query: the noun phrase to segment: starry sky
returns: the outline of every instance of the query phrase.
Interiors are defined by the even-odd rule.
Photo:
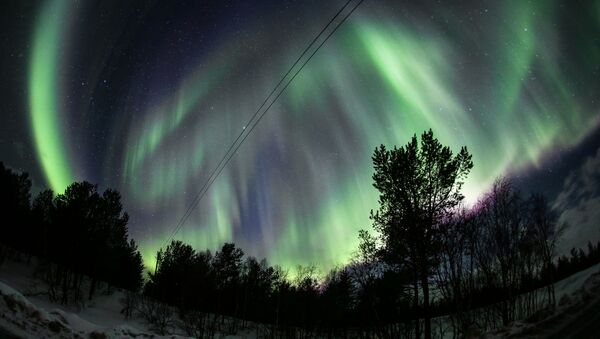
[[[323,270],[347,262],[358,243],[357,230],[369,227],[369,210],[377,208],[377,193],[371,184],[371,155],[376,145],[401,145],[430,127],[438,138],[456,150],[465,144],[472,153],[475,166],[463,190],[471,203],[500,175],[512,177],[522,191],[546,193],[561,221],[571,222],[563,248],[600,238],[600,1],[398,1],[366,0],[319,50],[257,125],[174,237],[201,249],[218,249],[225,241],[233,241],[248,253],[287,268],[314,263]],[[6,1],[0,5],[1,71],[0,160],[14,169],[30,172],[36,192],[47,187],[61,193],[70,182],[84,180],[120,190],[130,218],[130,235],[137,240],[147,265],[151,267],[156,250],[164,245],[233,141],[246,129],[247,122],[299,55],[346,1],[47,1]]]

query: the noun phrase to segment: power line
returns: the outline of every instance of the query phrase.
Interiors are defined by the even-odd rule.
[[[179,220],[167,241],[168,242],[177,233],[179,229],[189,216],[201,199],[205,190],[208,189],[208,184],[225,160],[234,147],[246,131],[243,129],[226,151],[217,165],[211,172],[209,176],[192,202],[188,207],[185,213]],[[348,0],[329,21],[326,26],[322,29],[308,45],[272,90],[244,126],[249,126],[261,110],[273,95],[289,74],[302,58],[310,49],[318,39],[335,20],[339,15],[349,4],[353,0]]]
[[[262,113],[259,115],[257,120],[253,121],[261,110],[300,61],[328,28],[353,0],[348,0],[329,21],[326,25],[304,50],[265,99],[260,106],[244,126],[242,130],[234,141],[229,147],[217,165],[213,170],[197,195],[177,224],[165,244],[167,244],[177,233],[185,223],[193,211],[228,164],[249,135],[250,135],[259,122],[302,70],[318,51],[329,39],[357,8],[361,5],[364,0],[360,0],[342,19],[324,39],[320,43],[286,83]],[[251,125],[249,129],[247,127]]]

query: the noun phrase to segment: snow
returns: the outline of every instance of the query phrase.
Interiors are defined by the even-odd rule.
[[[55,308],[49,311],[39,307],[13,288],[0,280],[0,327],[7,332],[20,337],[31,338],[80,338],[96,336],[110,338],[139,337],[159,337],[122,321],[116,326],[108,326],[98,325],[105,323],[113,317],[101,310],[87,313],[99,315],[91,322],[83,318],[83,314],[71,313],[59,308]]]
[[[140,319],[132,319],[126,320],[120,312],[122,308],[120,300],[124,297],[124,292],[117,290],[109,295],[98,295],[91,301],[77,307],[59,305],[50,301],[42,292],[44,291],[43,283],[38,279],[33,278],[35,262],[29,264],[7,260],[0,267],[0,337],[47,338],[127,338],[135,337],[152,338],[181,338],[184,332],[179,327],[171,330],[179,334],[162,337],[156,334]],[[584,309],[600,287],[600,263],[560,281],[555,284],[556,296],[559,305],[556,311],[547,318],[532,324],[524,322],[515,322],[511,327],[498,330],[486,335],[487,339],[522,334],[537,328],[543,328],[547,331],[553,330],[547,323],[563,318],[574,318],[564,315],[575,309]],[[221,336],[232,339],[254,337],[257,333],[247,329],[239,332],[235,335]]]
[[[125,319],[121,312],[123,306],[121,302],[126,296],[125,291],[114,288],[112,293],[108,295],[103,294],[103,289],[98,288],[98,292],[91,301],[86,300],[79,305],[72,305],[66,306],[50,301],[46,293],[47,289],[42,280],[36,277],[35,270],[38,265],[35,258],[31,258],[31,262],[8,259],[0,264],[0,338],[11,337],[29,338],[186,338],[181,321],[175,316],[173,324],[169,329],[170,336],[161,336],[153,332],[153,328],[140,318]],[[249,323],[247,328],[242,328],[234,335],[215,332],[215,338],[227,338],[232,339],[256,337],[256,327]]]
[[[120,300],[125,294],[121,291],[117,291],[109,295],[100,295],[81,307],[59,305],[49,301],[47,297],[42,293],[43,289],[42,282],[33,278],[35,263],[28,264],[7,260],[0,268],[0,337],[11,335],[26,338],[87,338],[91,337],[106,338],[119,338],[142,337],[162,338],[150,331],[145,323],[136,319],[126,320],[120,313],[121,307]],[[163,338],[181,338],[177,334]]]
[[[565,296],[573,295],[577,291],[582,289],[587,280],[596,273],[600,272],[600,264],[597,264],[582,271],[576,273],[560,281],[555,284],[556,300],[559,301]],[[592,282],[590,281],[588,284]]]
[[[10,332],[20,336],[47,337],[51,337],[54,331],[57,336],[63,331],[65,335],[72,334],[67,332],[69,329],[64,326],[64,321],[58,316],[40,309],[28,300],[20,293],[11,287],[0,281],[0,309],[2,315],[0,319],[0,326]]]
[[[586,312],[590,312],[589,306],[600,299],[600,264],[595,265],[570,276],[560,281],[555,284],[555,293],[558,304],[556,309],[544,318],[535,322],[517,321],[509,327],[500,329],[492,333],[488,333],[485,338],[526,337],[548,337],[554,334],[568,326],[579,317],[586,316]]]

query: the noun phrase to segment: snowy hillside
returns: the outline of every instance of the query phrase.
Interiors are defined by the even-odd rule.
[[[5,335],[13,334],[17,337],[46,338],[56,337],[67,338],[111,338],[134,337],[153,337],[152,335],[139,330],[126,323],[113,327],[106,327],[93,323],[82,318],[77,314],[67,312],[58,308],[47,310],[34,304],[20,293],[4,283],[0,281],[0,311],[2,315],[0,319],[0,325]],[[101,322],[104,322],[102,318],[95,318]],[[104,313],[109,316],[109,313]]]
[[[600,263],[555,283],[558,305],[555,312],[539,319],[532,319],[515,322],[511,327],[498,330],[486,336],[486,338],[503,338],[507,337],[518,338],[597,338],[594,334],[600,327]]]
[[[44,292],[46,286],[38,279],[34,278],[35,258],[30,264],[8,260],[0,265],[0,338],[185,338],[185,332],[179,322],[175,319],[171,322],[168,333],[176,333],[166,336],[157,335],[143,319],[134,317],[126,320],[121,311],[124,307],[122,301],[125,297],[125,293],[120,290],[115,290],[109,295],[101,294],[79,306],[66,306],[50,302]],[[247,331],[235,336],[215,334],[216,338],[241,338],[250,337]]]
[[[134,337],[143,338],[161,338],[148,330],[145,324],[137,320],[126,321],[120,312],[123,306],[119,303],[124,294],[119,291],[107,296],[98,296],[81,308],[63,306],[52,303],[42,294],[42,283],[32,278],[34,264],[28,265],[7,260],[0,268],[0,335],[5,336],[11,334],[16,337],[33,338],[114,338]],[[172,338],[178,336],[168,336]]]
[[[177,335],[161,336],[153,332],[142,319],[134,319],[126,320],[121,313],[123,306],[121,301],[126,294],[118,290],[109,295],[101,295],[79,307],[65,306],[49,302],[43,291],[42,281],[33,278],[34,264],[28,264],[8,260],[0,266],[0,337],[5,338],[158,338],[185,338],[183,329],[174,322],[169,332]],[[560,303],[556,312],[541,320],[517,322],[509,328],[501,329],[487,335],[488,338],[517,337],[545,337],[563,331],[569,331],[574,321],[590,311],[589,307],[599,301],[600,281],[600,263],[561,281],[556,284],[557,299]],[[249,330],[235,336],[215,335],[215,337],[240,338],[256,337],[256,333]]]

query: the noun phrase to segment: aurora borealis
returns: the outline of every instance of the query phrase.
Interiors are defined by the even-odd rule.
[[[43,12],[34,39],[34,53],[31,58],[31,66],[29,83],[31,120],[32,132],[35,138],[39,159],[45,172],[47,180],[52,188],[58,192],[62,191],[73,179],[65,153],[65,148],[59,127],[61,116],[59,109],[59,96],[51,90],[57,86],[58,79],[57,74],[59,51],[56,45],[60,41],[61,23],[65,20],[56,20],[64,14],[67,3],[63,1],[58,1],[54,3],[48,3],[48,7]]]
[[[500,175],[523,175],[548,168],[548,157],[559,159],[599,129],[600,115],[600,2],[534,1],[464,1],[454,5],[435,2],[366,1],[314,56],[242,146],[175,237],[201,249],[216,249],[226,241],[233,241],[250,254],[287,268],[313,263],[324,269],[346,262],[358,245],[357,230],[369,227],[369,211],[377,206],[377,193],[371,185],[371,153],[378,144],[401,145],[430,127],[439,139],[456,149],[465,144],[473,154],[474,168],[464,189],[469,201],[473,201]],[[37,179],[58,193],[74,180],[86,180],[119,190],[130,217],[130,235],[137,240],[149,266],[223,154],[282,75],[343,2],[336,1],[189,3],[82,2],[50,0],[32,6],[23,74],[23,119],[40,175]],[[547,182],[557,192],[562,182]]]

